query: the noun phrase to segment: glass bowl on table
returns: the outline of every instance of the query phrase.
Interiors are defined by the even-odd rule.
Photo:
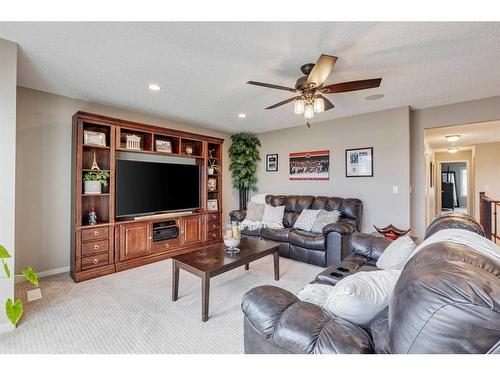
[[[239,223],[234,222],[232,223],[228,223],[224,225],[223,234],[223,240],[226,247],[227,247],[226,252],[230,254],[237,254],[240,250],[238,247],[240,243],[241,236],[241,232]]]

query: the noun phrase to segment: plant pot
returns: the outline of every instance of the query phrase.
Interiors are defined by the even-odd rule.
[[[215,169],[213,168],[208,168],[208,174],[210,175],[214,175],[215,173]]]
[[[102,185],[100,181],[84,181],[84,193],[87,194],[100,194],[102,190]]]

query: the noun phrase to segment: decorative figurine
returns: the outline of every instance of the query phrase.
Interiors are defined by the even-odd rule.
[[[191,145],[187,145],[185,148],[185,151],[187,155],[192,155],[193,153],[193,147]]]
[[[396,227],[391,224],[390,225],[383,228],[378,228],[378,227],[374,225],[374,227],[377,231],[378,232],[386,238],[390,240],[395,240],[402,236],[406,235],[410,230],[411,229],[405,230],[403,230]]]
[[[94,209],[95,208],[91,208],[90,212],[88,214],[88,221],[89,225],[96,225],[97,223],[97,215]]]

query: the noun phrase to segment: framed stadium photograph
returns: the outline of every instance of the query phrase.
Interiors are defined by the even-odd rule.
[[[345,152],[345,159],[346,169],[345,171],[346,177],[373,177],[373,147],[366,147],[368,148],[347,149]]]
[[[330,154],[329,150],[323,150],[321,151],[299,152],[289,154],[289,180],[329,180],[329,164]]]

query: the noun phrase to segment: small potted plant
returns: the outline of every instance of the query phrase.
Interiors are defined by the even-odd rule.
[[[212,159],[213,160],[209,160],[208,165],[208,174],[210,175],[214,175],[216,171],[217,172],[220,173],[222,172],[221,167],[216,164],[216,160]]]
[[[100,194],[102,191],[102,186],[107,187],[108,183],[109,173],[104,171],[97,171],[93,172],[89,172],[85,174],[83,179],[84,183],[84,194]]]

